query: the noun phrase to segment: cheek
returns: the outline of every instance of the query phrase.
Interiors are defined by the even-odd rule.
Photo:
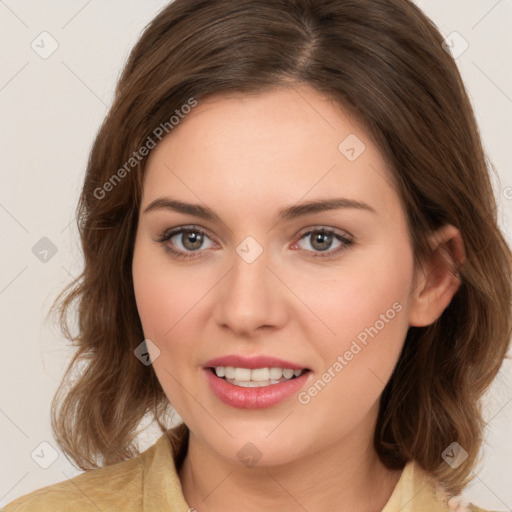
[[[135,298],[145,337],[155,342],[162,352],[179,352],[188,339],[195,336],[194,331],[205,325],[207,312],[204,307],[207,302],[206,297],[218,280],[218,276],[206,267],[201,268],[185,265],[181,266],[172,261],[163,248],[155,246],[151,241],[136,242],[132,267]]]
[[[309,410],[311,416],[328,414],[330,423],[349,429],[355,427],[375,404],[389,380],[399,358],[408,327],[407,312],[408,308],[407,299],[409,291],[407,278],[408,270],[407,265],[396,265],[394,269],[381,260],[381,265],[354,267],[341,278],[318,287],[323,293],[314,295],[316,303],[310,309],[321,311],[319,315],[335,334],[316,337],[316,350],[322,360],[314,382],[299,398],[299,402],[311,406]]]
[[[368,267],[359,269],[346,269],[346,274],[338,278],[321,281],[315,281],[314,288],[309,287],[308,304],[337,336],[346,334],[348,329],[361,329],[375,323],[379,318],[380,314],[384,314],[395,302],[399,302],[405,308],[409,291],[410,282],[406,279],[401,279],[407,272],[405,268],[402,273],[401,269],[381,271],[375,268]]]
[[[187,286],[182,273],[172,271],[171,267],[167,261],[163,249],[151,247],[150,242],[136,241],[132,267],[135,298],[145,336],[150,339],[159,340],[172,328],[185,313],[185,305],[190,302],[187,297],[193,294],[191,287]]]
[[[187,349],[187,337],[182,335],[184,329],[190,328],[188,321],[190,317],[189,313],[198,300],[197,291],[190,283],[190,275],[188,280],[183,272],[173,268],[170,264],[164,251],[159,248],[152,247],[150,243],[136,243],[132,266],[134,289],[137,307],[145,338],[151,340],[158,348],[158,353],[151,356],[153,368],[170,402],[180,410],[187,407],[182,404],[183,396],[173,377],[177,374],[176,363],[183,363],[190,355]],[[180,339],[186,343],[179,343]]]
[[[322,336],[317,338],[317,350],[321,350],[324,361],[328,366],[336,360],[337,356],[346,354],[350,366],[381,367],[387,372],[396,363],[409,326],[408,319],[409,298],[413,269],[413,256],[408,246],[404,243],[403,247],[384,247],[378,251],[347,260],[335,279],[327,278],[316,282],[308,299],[308,306],[317,313],[326,328],[322,327]]]

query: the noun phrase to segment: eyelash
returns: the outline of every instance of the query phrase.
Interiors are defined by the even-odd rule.
[[[165,231],[158,237],[157,242],[163,245],[166,251],[172,254],[173,257],[184,260],[195,258],[197,253],[201,252],[201,250],[183,252],[175,249],[165,243],[176,235],[186,232],[191,232],[198,233],[209,238],[208,234],[201,228],[194,226],[184,226],[182,227]],[[312,253],[312,258],[331,258],[346,250],[354,244],[353,240],[343,236],[331,229],[322,227],[309,230],[301,235],[299,241],[311,234],[318,233],[332,235],[343,244],[337,249],[333,251],[327,251],[323,252],[315,251],[306,251]]]

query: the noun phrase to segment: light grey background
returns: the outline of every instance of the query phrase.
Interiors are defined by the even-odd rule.
[[[112,99],[115,84],[124,61],[143,28],[167,2],[152,0],[76,0],[44,1],[0,0],[0,224],[1,228],[0,297],[2,336],[0,416],[0,507],[27,492],[78,474],[59,451],[51,433],[49,417],[50,402],[72,353],[54,324],[44,320],[48,308],[58,292],[81,269],[81,258],[73,216],[91,144]],[[471,96],[487,152],[497,170],[494,180],[499,206],[500,223],[510,242],[512,233],[510,222],[512,211],[512,67],[512,0],[425,0],[417,2],[435,22],[457,53],[470,46],[456,59]],[[489,426],[480,472],[463,494],[480,506],[494,510],[512,510],[512,364],[509,359],[486,398],[485,405]],[[54,254],[32,249],[44,237],[48,238],[58,251]],[[160,433],[151,427],[141,438],[142,450],[153,443]],[[51,50],[52,38],[59,44],[57,50],[45,60],[31,46],[41,53]],[[45,30],[52,36],[40,35]]]

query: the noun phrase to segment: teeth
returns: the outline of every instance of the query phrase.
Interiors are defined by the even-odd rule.
[[[240,368],[235,368],[234,371],[234,376],[233,378],[238,381],[242,381],[247,382],[251,380],[251,371],[250,369]]]
[[[303,373],[303,370],[299,370],[276,368],[262,368],[254,369],[240,368],[217,366],[219,367],[215,367],[215,372],[218,377],[225,377],[226,379],[235,380],[241,387],[259,387],[251,384],[265,383],[266,386],[270,380],[271,383],[278,383],[283,378],[287,380],[291,379],[293,376],[298,377]]]
[[[278,380],[282,378],[283,374],[283,370],[280,368],[271,368],[269,372],[270,374],[270,379]]]
[[[236,381],[234,380],[229,382],[240,387],[248,387],[252,388],[259,387],[263,387],[267,386],[271,384],[277,384],[281,381],[274,381],[274,380],[258,382],[254,381],[242,382],[244,381]]]
[[[287,379],[291,379],[294,375],[294,371],[291,369],[284,369],[283,372],[283,377],[285,377]]]
[[[269,368],[262,368],[260,369],[254,369],[250,371],[250,380],[255,381],[266,381],[270,379],[270,372]]]

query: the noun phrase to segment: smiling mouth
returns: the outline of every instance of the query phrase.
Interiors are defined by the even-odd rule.
[[[253,369],[218,366],[209,368],[212,373],[217,377],[231,384],[236,386],[249,388],[262,387],[279,384],[299,377],[310,371],[309,369],[297,370],[282,368],[261,368]]]

